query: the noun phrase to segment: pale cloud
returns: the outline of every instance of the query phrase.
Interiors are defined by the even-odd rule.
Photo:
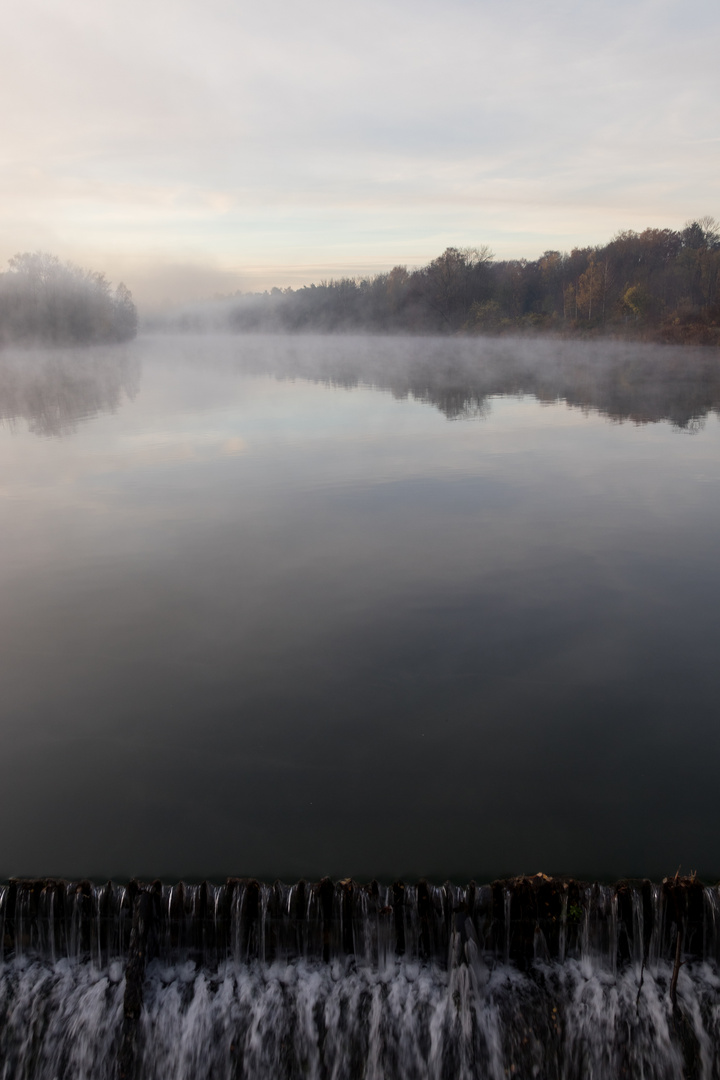
[[[1,260],[19,249],[42,247],[124,276],[141,299],[155,304],[171,286],[178,267],[195,267],[198,295],[213,294],[218,278],[236,287],[294,284],[320,274],[368,272],[402,262],[420,264],[450,243],[489,243],[499,256],[536,255],[546,248],[600,242],[620,228],[681,224],[688,216],[717,213],[717,177],[720,165],[720,78],[715,54],[720,12],[714,0],[630,0],[626,3],[490,1],[369,0],[359,8],[312,0],[300,5],[283,0],[262,7],[245,0],[126,0],[27,0],[6,19],[0,49],[0,186]]]

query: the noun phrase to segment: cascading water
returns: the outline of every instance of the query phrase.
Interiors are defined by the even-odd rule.
[[[225,885],[127,885],[29,881],[0,886],[0,929],[3,945],[0,979],[0,1076],[5,1080],[229,1080],[233,1078],[419,1080],[423,1078],[649,1078],[720,1077],[720,891],[688,878],[601,886],[539,877],[484,885],[359,885],[351,881],[268,885],[231,879]]]

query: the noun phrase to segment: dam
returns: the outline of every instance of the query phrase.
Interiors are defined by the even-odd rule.
[[[267,884],[250,879],[228,879],[224,884],[93,883],[19,879],[0,887],[0,920],[3,946],[0,979],[0,1076],[5,1080],[260,1080],[266,1078],[329,1080],[459,1080],[524,1078],[717,1077],[720,1064],[720,890],[691,877],[601,884],[537,876],[487,884],[357,883],[351,880]]]

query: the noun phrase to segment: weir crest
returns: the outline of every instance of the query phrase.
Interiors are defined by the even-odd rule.
[[[15,881],[0,887],[0,1079],[5,1080],[215,1080],[289,1078],[393,1080],[503,1078],[720,1077],[720,889],[689,878],[597,884],[536,876],[478,885],[333,881],[264,884],[250,879],[230,879],[221,885]]]

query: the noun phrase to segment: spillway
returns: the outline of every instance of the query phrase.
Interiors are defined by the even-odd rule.
[[[285,884],[232,879],[220,885],[14,881],[0,887],[0,1076],[5,1080],[348,1080],[460,1080],[520,1078],[616,1080],[621,1077],[714,1079],[720,1075],[720,891],[689,877],[603,885],[537,876],[482,885],[360,884],[350,881]]]

